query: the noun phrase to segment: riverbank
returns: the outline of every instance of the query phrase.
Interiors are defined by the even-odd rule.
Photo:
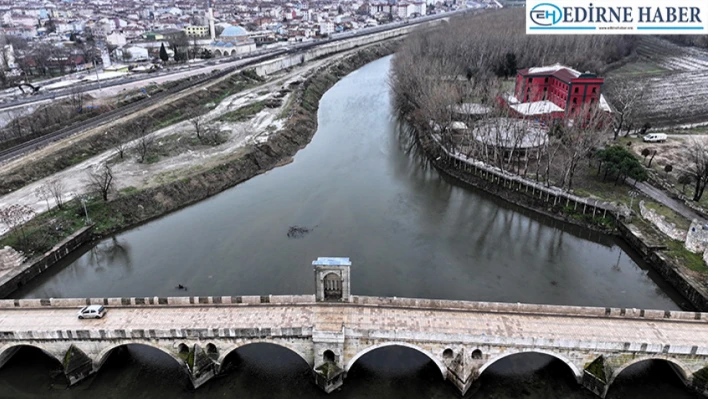
[[[416,142],[427,160],[441,173],[460,182],[482,190],[520,207],[569,223],[605,233],[620,236],[668,283],[682,295],[692,307],[700,311],[708,311],[708,286],[682,265],[680,261],[662,252],[667,246],[657,245],[655,235],[646,232],[648,225],[643,230],[625,221],[625,215],[620,215],[617,209],[587,206],[588,200],[579,207],[568,200],[561,198],[560,193],[553,194],[549,191],[530,191],[531,182],[524,185],[521,179],[514,180],[511,176],[503,177],[486,168],[478,168],[450,156],[436,140],[421,140],[420,134],[415,133]],[[687,307],[685,302],[682,307]]]
[[[292,88],[292,96],[287,109],[287,119],[280,130],[269,135],[266,140],[247,146],[234,158],[192,175],[179,178],[164,184],[142,190],[123,190],[114,198],[106,203],[95,197],[87,205],[87,211],[94,224],[93,237],[98,239],[152,220],[214,195],[276,167],[290,162],[294,155],[308,144],[317,129],[317,113],[321,96],[341,78],[369,62],[393,53],[399,41],[389,41],[366,47],[315,70],[301,83]],[[25,225],[25,236],[21,239],[15,235],[7,236],[0,242],[0,247],[8,245],[24,253],[33,251],[28,245],[35,237],[51,237],[55,241],[61,239],[54,226],[63,225],[62,235],[75,231],[83,226],[83,209],[78,200],[66,204],[65,209],[42,214]]]

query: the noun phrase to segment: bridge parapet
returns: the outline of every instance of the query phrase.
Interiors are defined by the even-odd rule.
[[[462,301],[390,297],[357,296],[351,294],[349,303],[374,307],[387,307],[441,310],[461,310],[473,312],[520,314],[553,315],[572,317],[586,317],[620,319],[657,320],[674,320],[708,322],[708,313],[697,312],[625,308],[611,308],[511,303]],[[176,307],[231,306],[275,305],[292,305],[315,304],[316,300],[314,295],[266,295],[262,296],[212,296],[190,297],[135,297],[113,298],[60,298],[38,299],[10,299],[0,300],[0,311],[4,309],[29,308],[78,308],[93,304],[108,306],[112,308],[119,307]]]

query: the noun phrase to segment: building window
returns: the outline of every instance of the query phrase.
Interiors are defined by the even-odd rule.
[[[574,92],[577,93],[579,92],[579,88],[577,87],[576,87]]]
[[[592,93],[596,93],[596,88],[593,88],[592,91]]]
[[[545,83],[548,83],[549,78],[547,76],[545,79]]]
[[[594,98],[591,98],[590,101],[591,106],[594,102]]]
[[[577,98],[573,98],[573,102],[572,100],[573,104],[577,104]]]

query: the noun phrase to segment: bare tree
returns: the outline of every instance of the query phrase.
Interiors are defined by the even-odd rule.
[[[88,188],[92,191],[100,194],[104,201],[108,201],[108,194],[113,190],[113,173],[110,167],[106,162],[98,167],[98,170],[93,170],[88,172],[89,179]]]
[[[128,144],[122,140],[119,133],[114,130],[110,135],[110,139],[112,148],[117,152],[121,160],[124,159],[125,152],[128,148]]]
[[[70,91],[69,100],[72,108],[75,113],[79,113],[82,112],[85,98],[82,88],[77,86],[73,86]]]
[[[207,129],[206,125],[207,121],[206,119],[206,115],[197,115],[189,119],[190,125],[191,123],[194,128],[197,139],[201,142],[203,141],[203,132]]]
[[[63,198],[65,187],[62,181],[57,179],[48,181],[46,184],[48,190],[51,194],[56,204],[59,209],[63,209],[64,201],[63,203]]]
[[[635,125],[636,113],[645,94],[645,89],[643,85],[638,85],[627,79],[617,79],[609,82],[608,92],[608,96],[612,102],[615,109],[615,116],[613,130],[615,141],[623,129],[627,129],[627,135]]]
[[[561,187],[568,189],[572,189],[573,178],[579,163],[582,159],[587,157],[595,151],[607,135],[609,130],[607,118],[605,113],[595,106],[583,106],[571,125],[566,128],[561,138],[560,143],[564,150],[565,156],[563,167],[564,172],[561,181]]]
[[[154,138],[151,136],[141,136],[137,141],[134,147],[135,151],[138,155],[139,161],[140,163],[144,163],[145,161],[152,152],[154,147]]]
[[[0,209],[0,220],[8,229],[11,233],[14,231],[19,231],[22,240],[26,240],[26,236],[24,228],[24,223],[32,218],[35,214],[33,209],[25,205],[14,204]]]
[[[46,186],[47,185],[41,185],[35,189],[35,195],[37,195],[40,199],[45,200],[45,201],[47,205],[47,211],[51,211],[51,207],[49,201],[51,197],[51,193]]]
[[[50,60],[56,53],[56,49],[53,45],[49,44],[39,44],[34,47],[31,51],[30,56],[34,61],[37,70],[40,74],[45,75],[49,72],[50,64]]]
[[[708,144],[705,139],[695,138],[689,142],[686,148],[687,157],[686,158],[689,163],[688,170],[691,174],[695,183],[695,189],[693,199],[693,201],[699,201],[701,198],[708,182]]]

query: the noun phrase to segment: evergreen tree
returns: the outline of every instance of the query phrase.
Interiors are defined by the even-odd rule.
[[[159,54],[160,59],[164,62],[167,62],[169,58],[169,57],[165,48],[164,43],[162,43],[161,46]]]

